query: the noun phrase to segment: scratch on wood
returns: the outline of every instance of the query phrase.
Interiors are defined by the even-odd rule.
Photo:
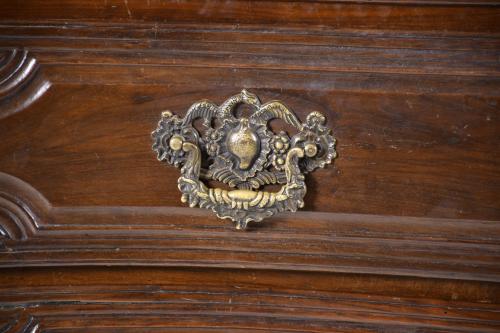
[[[128,0],[124,0],[125,7],[126,7],[129,18],[132,18],[132,14],[129,8],[128,4]]]

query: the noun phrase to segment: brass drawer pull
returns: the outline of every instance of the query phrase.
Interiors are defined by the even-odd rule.
[[[329,163],[336,157],[335,140],[331,134],[331,130],[324,126],[325,118],[320,112],[313,112],[308,115],[305,123],[301,123],[293,112],[280,101],[271,101],[262,105],[256,95],[245,90],[229,98],[220,106],[206,100],[199,101],[192,105],[182,119],[168,111],[163,112],[157,128],[152,134],[153,142],[152,148],[157,154],[158,160],[181,168],[181,175],[177,182],[182,195],[181,200],[190,206],[211,209],[221,218],[229,218],[235,221],[237,229],[245,229],[249,221],[260,221],[264,218],[286,210],[293,212],[305,205],[303,199],[306,193],[304,174]],[[299,131],[290,138],[286,132],[281,131],[277,134],[270,130],[267,122],[278,117]],[[236,118],[233,111],[238,104],[247,104],[253,108],[253,113],[247,118]],[[209,187],[199,179],[219,181],[235,189],[229,190]],[[260,187],[270,184],[283,184],[278,192],[258,191]],[[200,117],[203,121],[203,131],[195,129],[194,121]],[[218,125],[213,124],[215,119],[219,120]]]

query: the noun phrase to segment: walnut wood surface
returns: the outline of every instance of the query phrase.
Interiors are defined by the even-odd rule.
[[[500,152],[500,62],[500,3],[496,1],[399,0],[369,1],[121,1],[0,1],[0,332],[242,332],[255,331],[298,332],[494,332],[500,330]],[[303,120],[314,109],[325,114],[338,142],[339,157],[333,165],[307,176],[306,208],[296,214],[281,214],[239,233],[228,220],[219,220],[206,211],[183,207],[177,187],[178,170],[158,163],[151,149],[151,134],[162,111],[168,109],[182,116],[194,101],[206,98],[219,103],[244,88],[256,93],[264,100],[281,99]],[[287,127],[273,121],[272,128]]]
[[[26,304],[24,309],[5,310],[12,324],[17,320],[29,323],[36,320],[44,332],[179,332],[202,332],[214,331],[244,332],[261,330],[276,332],[413,332],[490,332],[499,328],[498,310],[493,302],[498,302],[498,285],[469,282],[451,283],[447,281],[430,279],[373,277],[369,280],[359,275],[333,275],[302,272],[270,271],[191,269],[179,270],[152,268],[133,269],[115,268],[104,270],[88,268],[77,268],[66,270],[50,268],[33,270],[11,270],[0,276],[4,301],[13,304]],[[427,302],[421,298],[430,295],[435,298]],[[398,298],[392,293],[397,288]]]
[[[340,29],[377,29],[446,32],[482,32],[493,33],[498,32],[498,24],[499,2],[491,0],[468,1],[432,0],[373,0],[279,1],[260,0],[251,2],[240,0],[222,2],[197,0],[183,2],[156,0],[83,0],[28,0],[23,2],[7,1],[2,2],[2,16],[7,20],[33,21],[56,20],[73,20],[86,21],[93,20],[121,22],[126,21],[144,21],[164,23],[176,22],[180,23],[209,24],[220,23],[238,25],[243,24],[253,24],[272,31],[275,26],[313,26]]]

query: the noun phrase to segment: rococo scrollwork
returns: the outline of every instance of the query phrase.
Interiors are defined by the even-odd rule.
[[[307,191],[303,175],[328,164],[336,157],[335,140],[330,131],[325,125],[325,118],[320,112],[313,112],[308,115],[305,123],[300,122],[294,113],[281,102],[273,101],[262,104],[256,95],[244,90],[240,93],[231,97],[219,106],[207,100],[199,101],[190,107],[183,119],[167,111],[163,112],[157,128],[152,134],[154,150],[159,161],[166,162],[181,169],[181,175],[177,183],[182,194],[181,200],[190,206],[211,209],[221,218],[229,218],[235,221],[237,229],[245,229],[248,222],[261,220],[282,211],[294,211],[304,206],[304,197]],[[285,132],[273,133],[268,124],[271,120],[279,118],[296,129],[296,133],[291,137]],[[250,117],[236,117],[235,110],[239,104],[247,104],[252,110]],[[209,187],[204,181],[214,180],[221,182],[234,189],[230,190]],[[276,192],[260,190],[264,185],[281,184],[281,188]],[[202,126],[196,126],[194,122],[201,118]]]

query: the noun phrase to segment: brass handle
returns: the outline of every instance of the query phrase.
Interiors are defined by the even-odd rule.
[[[181,175],[177,182],[182,195],[181,200],[190,206],[211,209],[221,218],[229,218],[235,221],[237,229],[245,229],[249,221],[260,221],[264,218],[286,210],[294,212],[305,205],[303,199],[306,193],[304,174],[329,163],[336,157],[335,140],[331,134],[331,130],[324,126],[325,118],[320,112],[313,112],[308,115],[305,123],[301,123],[292,111],[279,101],[272,101],[262,105],[256,95],[243,90],[240,94],[230,97],[220,106],[204,99],[192,105],[182,119],[168,111],[163,112],[157,128],[152,134],[153,146],[159,160],[181,168]],[[268,128],[268,121],[279,118],[298,129],[298,133],[290,138],[286,132],[274,133]],[[253,107],[253,112],[249,118],[235,118],[234,109],[239,104],[246,104]],[[214,180],[227,184],[236,190],[226,190],[218,188],[209,188],[201,179]],[[260,187],[272,184],[283,184],[278,192],[258,191]],[[200,117],[203,121],[203,131],[195,129],[194,121]],[[216,118],[220,122],[214,125]]]

